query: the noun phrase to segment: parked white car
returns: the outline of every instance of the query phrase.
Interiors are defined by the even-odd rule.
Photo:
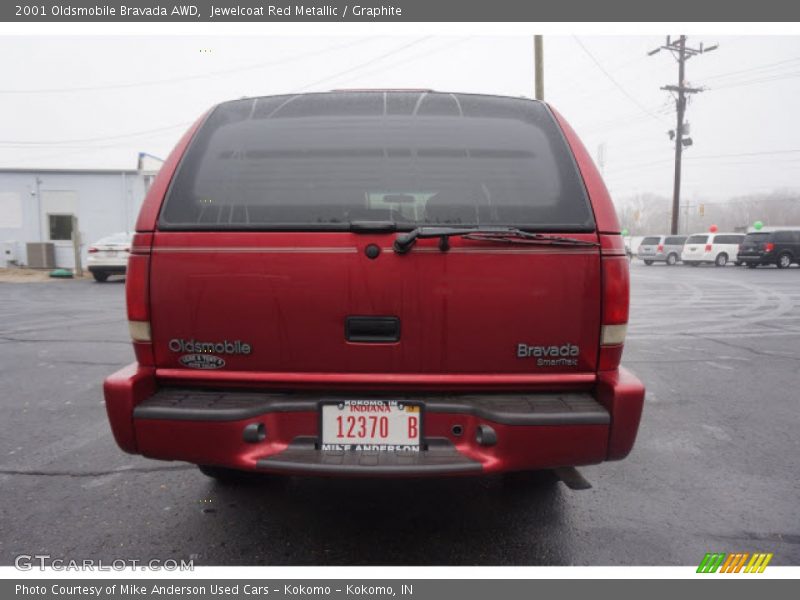
[[[708,233],[706,234],[696,234],[689,237],[686,241],[681,254],[681,259],[684,264],[695,266],[705,263],[714,264],[719,267],[726,266],[730,261],[739,264],[738,257],[739,248],[746,234],[730,233]]]
[[[125,274],[132,241],[132,233],[121,232],[103,238],[90,245],[88,253],[87,267],[97,282],[105,282],[110,275],[117,274],[121,275]]]

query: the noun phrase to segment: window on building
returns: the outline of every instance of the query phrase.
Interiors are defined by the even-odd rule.
[[[58,215],[48,214],[49,224],[49,240],[54,241],[71,240],[72,232],[72,215]]]

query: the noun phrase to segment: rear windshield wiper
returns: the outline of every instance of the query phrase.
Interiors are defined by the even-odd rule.
[[[580,240],[573,238],[557,236],[547,234],[527,232],[513,227],[479,227],[466,228],[444,227],[418,227],[410,232],[398,236],[394,241],[393,248],[396,253],[403,254],[408,253],[418,239],[431,238],[439,238],[439,249],[446,252],[450,247],[448,237],[459,236],[466,239],[502,243],[517,243],[562,246],[598,246],[596,242]]]

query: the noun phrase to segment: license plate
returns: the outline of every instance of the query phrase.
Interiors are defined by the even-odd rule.
[[[321,449],[326,450],[386,450],[390,451],[403,450],[418,451],[420,446],[421,432],[421,410],[419,405],[389,400],[347,400],[337,403],[323,404],[321,408]]]
[[[114,257],[117,255],[117,251],[115,250],[107,250],[106,253],[106,255],[110,257]]]

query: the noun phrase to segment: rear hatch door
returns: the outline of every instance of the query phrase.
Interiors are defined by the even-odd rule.
[[[600,312],[599,253],[595,247],[557,248],[526,246],[499,247],[495,244],[454,240],[448,252],[439,251],[436,240],[422,240],[406,255],[395,254],[390,246],[394,236],[341,233],[242,233],[221,235],[205,233],[160,233],[156,235],[151,269],[152,325],[158,366],[180,368],[193,365],[180,360],[186,355],[206,353],[224,358],[226,369],[253,371],[339,373],[510,373],[587,372],[595,368]],[[382,250],[377,260],[366,257],[366,249],[373,244]],[[392,323],[369,322],[368,317],[397,320]]]
[[[660,238],[656,237],[647,237],[642,240],[638,252],[639,256],[654,256],[657,252],[657,248],[660,242]]]
[[[705,248],[709,238],[708,235],[699,235],[693,235],[688,238],[683,248],[682,257],[691,260],[699,260],[704,258],[705,252]]]
[[[759,254],[762,249],[763,243],[769,239],[770,235],[769,233],[751,233],[746,235],[741,245],[739,256],[745,255],[750,256]]]

